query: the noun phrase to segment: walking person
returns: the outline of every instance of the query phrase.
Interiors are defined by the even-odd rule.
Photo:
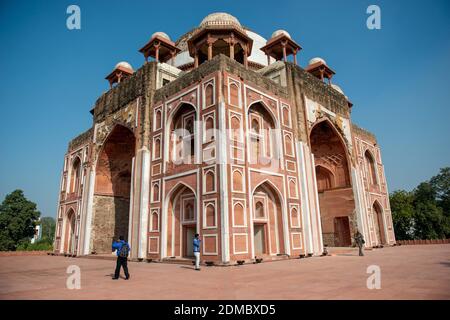
[[[359,256],[364,256],[363,250],[363,246],[365,243],[365,241],[362,234],[361,234],[358,229],[357,231],[354,238],[357,245],[358,245],[359,249]]]
[[[201,271],[200,270],[200,246],[201,240],[199,239],[199,235],[197,232],[193,240],[193,250],[195,258],[195,270]]]
[[[125,280],[128,280],[130,277],[130,273],[129,275],[127,264],[127,260],[130,250],[131,249],[129,244],[125,241],[123,236],[119,236],[119,241],[115,242],[113,242],[112,247],[112,251],[116,250],[117,257],[117,261],[116,266],[114,277],[111,279],[115,280],[119,279],[120,272],[120,268],[122,267],[124,271],[125,275]]]

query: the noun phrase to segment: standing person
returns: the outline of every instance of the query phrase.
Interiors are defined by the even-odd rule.
[[[127,260],[130,250],[131,249],[129,244],[125,241],[123,236],[119,236],[119,241],[115,242],[113,242],[112,247],[112,251],[117,250],[117,260],[115,272],[114,277],[111,279],[116,280],[119,278],[121,265],[123,269],[125,274],[125,280],[128,280],[130,277],[130,273],[129,275],[127,264]]]
[[[196,232],[195,237],[193,240],[193,250],[195,258],[195,270],[200,270],[200,245],[201,241],[199,238],[199,234],[197,233]]]
[[[357,245],[358,245],[359,249],[359,256],[364,256],[363,249],[362,249],[365,242],[362,234],[361,234],[358,229],[357,231],[354,238]]]

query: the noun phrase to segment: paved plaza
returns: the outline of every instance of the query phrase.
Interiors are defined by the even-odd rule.
[[[97,259],[71,258],[56,256],[22,256],[0,257],[0,299],[193,299],[450,299],[450,245],[423,245],[392,247],[367,251],[363,258],[353,254],[297,259],[229,267],[203,267],[201,272],[194,271],[192,266],[171,264],[136,262],[129,262],[131,278],[128,282],[120,278],[117,282],[110,279],[116,265],[114,261]],[[66,282],[69,275],[66,271],[69,265],[78,265],[81,271],[81,289],[67,290]],[[368,289],[366,283],[369,276],[366,269],[372,265],[380,266],[381,273],[381,289]]]

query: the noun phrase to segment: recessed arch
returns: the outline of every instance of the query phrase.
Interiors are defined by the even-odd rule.
[[[369,183],[374,186],[378,185],[378,179],[377,174],[376,163],[375,158],[372,153],[368,148],[364,153],[364,158],[365,158],[367,174],[368,174]]]
[[[327,118],[324,118],[317,121],[313,124],[309,130],[309,137],[311,137],[311,135],[314,129],[319,126],[325,124],[329,126],[333,131],[339,139],[341,143],[345,148],[346,150],[348,150],[348,146],[342,134],[335,126],[331,120]],[[347,151],[346,154],[347,159],[349,156],[349,152]]]
[[[253,194],[257,188],[265,185],[268,186],[273,189],[276,193],[276,195],[281,199],[279,200],[283,202],[284,200],[283,194],[281,192],[278,188],[270,179],[266,178],[267,179],[264,179],[260,182],[253,188],[252,193]]]
[[[77,154],[77,157],[76,155],[71,163],[71,168],[70,181],[69,190],[72,194],[78,192],[80,183],[81,171],[81,160],[79,156]]]
[[[255,107],[255,105],[260,105],[267,111],[271,118],[273,122],[274,126],[274,128],[278,129],[280,128],[279,123],[277,119],[277,117],[271,108],[261,99],[260,99],[251,103],[247,108],[247,114],[249,113],[251,108]]]
[[[166,137],[165,141],[169,141],[165,145],[166,151],[165,155],[167,156],[171,167],[175,165],[191,164],[195,162],[196,152],[198,145],[198,130],[197,125],[199,120],[197,109],[192,103],[181,101],[169,115],[166,127]]]
[[[204,106],[205,108],[213,105],[214,103],[214,86],[213,81],[209,82],[204,85]]]
[[[168,191],[166,197],[165,196],[165,201],[167,202],[173,194],[179,191],[184,188],[188,188],[194,195],[196,198],[197,196],[197,194],[194,188],[184,182],[180,181],[179,181]]]
[[[195,111],[197,114],[198,110],[198,109],[196,105],[188,101],[181,100],[177,102],[177,103],[170,111],[167,118],[166,123],[167,126],[170,126],[171,123],[175,114],[176,114],[183,105],[188,105],[192,107]]]
[[[106,138],[103,143],[97,155],[94,190],[94,204],[92,226],[92,233],[93,235],[91,251],[98,253],[110,253],[112,240],[116,239],[120,236],[128,237],[132,173],[132,165],[135,154],[136,140],[134,133],[126,126],[120,124],[116,124]]]
[[[285,235],[287,231],[285,228],[285,217],[283,197],[274,183],[267,179],[263,180],[253,190],[252,194],[253,216],[253,245],[254,255],[259,256],[269,254],[283,254],[288,252],[289,245],[286,239]],[[255,216],[256,211],[264,210],[264,218]],[[260,206],[258,207],[260,199],[264,199]]]
[[[386,239],[384,217],[384,212],[383,208],[378,200],[374,200],[373,204],[372,205],[372,214],[373,222],[375,237],[376,237],[375,242],[376,245],[381,245],[387,243]]]
[[[326,190],[333,189],[335,186],[335,178],[333,173],[330,169],[323,165],[317,165],[315,169],[316,170],[316,174],[317,186],[318,192],[322,192]]]
[[[250,163],[260,165],[271,165],[273,160],[278,160],[281,156],[281,151],[280,142],[283,141],[281,137],[281,133],[279,129],[279,124],[277,118],[271,109],[262,101],[255,101],[248,107],[247,114],[248,120],[246,126],[249,132],[248,137],[249,153]]]
[[[63,230],[64,236],[63,240],[64,242],[62,248],[63,248],[63,252],[69,254],[76,254],[76,216],[75,212],[73,208],[70,208],[65,212],[64,217],[64,222],[63,224],[64,228],[64,232]]]
[[[323,243],[329,246],[351,246],[352,242],[352,235],[355,231],[354,219],[355,203],[352,186],[351,174],[351,162],[348,147],[341,134],[334,125],[327,117],[316,122],[312,127],[309,133],[309,137],[311,152],[314,156],[316,185],[318,194],[321,220]]]
[[[163,246],[166,256],[173,257],[189,257],[193,255],[192,246],[193,237],[197,230],[197,221],[199,215],[197,199],[195,189],[180,180],[174,185],[166,195],[164,219],[163,230],[164,234],[163,241]],[[185,215],[189,213],[189,218]],[[186,212],[190,210],[194,212]]]

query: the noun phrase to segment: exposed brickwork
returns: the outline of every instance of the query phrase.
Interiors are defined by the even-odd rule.
[[[377,143],[377,140],[375,135],[367,130],[360,127],[353,123],[352,124],[352,131],[355,135],[360,137],[364,140],[366,140],[371,142],[375,144]]]
[[[92,236],[92,247],[94,252],[101,253],[111,253],[112,240],[117,240],[120,235],[123,235],[127,240],[128,234],[129,202],[129,199],[107,196],[98,196],[94,196],[94,206]]]
[[[81,146],[90,143],[92,140],[93,132],[93,128],[90,128],[83,133],[79,135],[70,141],[68,147],[68,152],[69,152],[76,149]]]
[[[96,102],[92,111],[94,118],[94,122],[99,122],[105,119],[107,115],[112,114],[130,102],[141,96],[143,97],[148,96],[148,93],[153,89],[152,86],[156,80],[156,62],[146,63],[131,76],[123,80],[120,84],[103,94]]]

